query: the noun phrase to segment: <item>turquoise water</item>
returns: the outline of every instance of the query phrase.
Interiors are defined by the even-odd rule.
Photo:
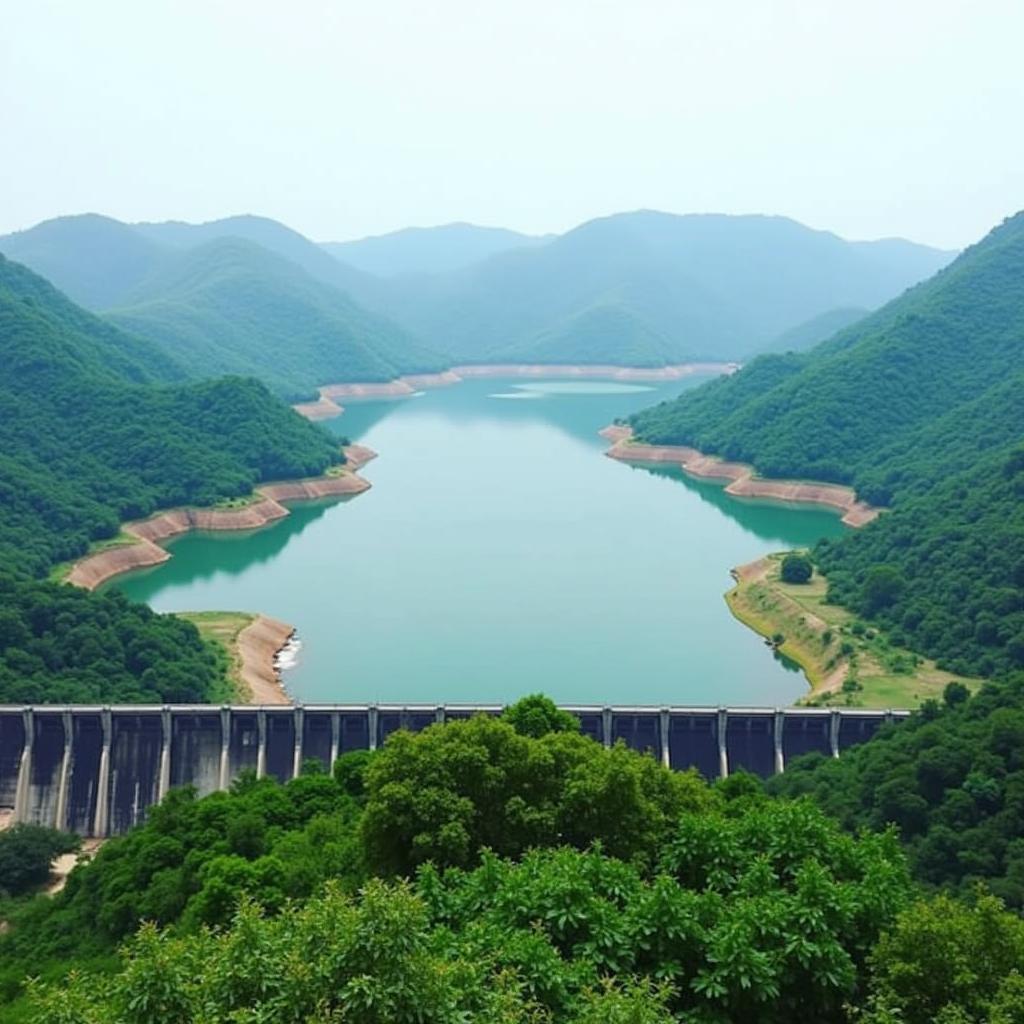
[[[171,544],[174,557],[161,567],[122,577],[112,585],[159,610],[244,609],[264,612],[296,625],[302,645],[297,666],[284,676],[291,693],[303,701],[500,701],[540,690],[563,702],[785,705],[806,691],[805,680],[730,615],[722,596],[730,585],[729,568],[764,554],[844,532],[837,517],[826,511],[745,502],[669,469],[634,468],[603,457],[606,444],[596,432],[614,418],[680,393],[698,381],[648,386],[566,381],[478,380],[404,400],[350,404],[330,428],[381,453],[363,471],[374,489],[346,502],[293,505],[290,517],[258,532],[185,535]]]

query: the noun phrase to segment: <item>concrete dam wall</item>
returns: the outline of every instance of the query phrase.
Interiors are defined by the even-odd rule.
[[[121,834],[142,820],[149,806],[160,801],[171,786],[194,785],[201,796],[227,787],[246,769],[287,781],[297,775],[307,759],[318,759],[327,769],[343,752],[378,748],[392,731],[404,728],[416,731],[435,723],[463,719],[478,713],[501,714],[499,705],[379,705],[235,706],[0,707],[0,809],[13,812],[13,821],[45,825],[94,837]],[[790,759],[815,750],[830,757],[870,738],[884,722],[909,714],[855,709],[745,709],[567,706],[579,719],[583,733],[608,746],[620,740],[678,770],[694,767],[710,780],[740,769],[765,777],[783,770]]]

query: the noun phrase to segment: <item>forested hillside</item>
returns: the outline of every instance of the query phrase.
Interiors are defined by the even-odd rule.
[[[408,327],[426,342],[451,351],[460,362],[513,361],[540,333],[554,331],[594,307],[616,307],[642,320],[646,331],[668,340],[667,360],[677,362],[697,358],[734,360],[763,349],[775,336],[819,314],[844,306],[877,307],[947,263],[952,254],[898,242],[852,243],[783,218],[706,215],[677,216],[648,210],[592,220],[544,244],[500,253],[476,265],[447,274],[351,282],[353,296]],[[613,336],[601,336],[586,354],[590,363],[624,362]],[[551,362],[568,361],[567,353],[555,348],[550,355]]]
[[[103,216],[89,215],[47,221],[29,230],[0,238],[0,251],[23,261],[81,302],[134,335],[150,338],[176,360],[181,372],[198,379],[221,374],[253,375],[290,401],[312,397],[318,385],[343,381],[379,381],[410,373],[445,369],[450,360],[425,348],[400,327],[359,306],[343,291],[351,280],[365,276],[346,267],[299,234],[269,219],[243,216],[198,225],[175,223],[127,225]]]
[[[346,381],[387,381],[404,373],[437,371],[446,367],[449,361],[417,344],[407,333],[378,316],[362,310],[338,290],[311,277],[297,265],[253,243],[226,237],[177,254],[161,271],[150,276],[107,315],[114,323],[159,345],[199,377],[230,373],[259,377],[281,396],[293,400],[312,397],[318,385]]]
[[[868,309],[857,307],[842,307],[827,311],[784,331],[765,345],[763,351],[781,353],[806,351],[843,329],[864,318],[869,313]]]
[[[193,627],[108,598],[67,594],[62,587],[27,581],[45,575],[55,563],[82,555],[92,541],[116,537],[121,521],[179,504],[204,504],[249,493],[258,481],[318,474],[342,458],[334,439],[296,414],[256,381],[234,377],[192,384],[170,383],[183,375],[179,365],[152,344],[126,334],[75,306],[34,273],[0,256],[0,351],[5,371],[0,377],[0,564],[5,574],[4,623],[0,631],[0,700],[198,699],[209,694],[217,672]]]
[[[894,509],[871,526],[839,541],[822,542],[814,552],[836,600],[894,629],[897,638],[957,672],[992,675],[1024,665],[1024,480],[1019,444],[1024,435],[1024,223],[1024,214],[1017,214],[929,281],[809,352],[759,358],[740,372],[632,417],[637,436],[650,442],[691,445],[728,459],[751,462],[765,476],[806,478],[851,483],[862,498]]]

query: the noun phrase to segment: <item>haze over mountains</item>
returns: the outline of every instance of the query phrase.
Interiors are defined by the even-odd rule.
[[[319,246],[286,226],[262,217],[240,216],[198,225],[179,222],[127,224],[93,214],[57,219],[0,239],[0,251],[30,266],[79,302],[160,346],[197,377],[219,372],[256,375],[289,400],[309,397],[318,384],[383,379],[470,362],[580,363],[658,366],[698,359],[736,361],[771,346],[776,336],[823,316],[825,327],[849,307],[874,308],[948,262],[952,254],[898,240],[849,242],[777,217],[679,216],[643,211],[593,220],[560,237],[536,238],[463,224],[404,231],[373,239]]]

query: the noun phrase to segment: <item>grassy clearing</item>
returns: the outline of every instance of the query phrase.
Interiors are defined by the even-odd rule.
[[[198,628],[201,635],[216,653],[222,670],[221,674],[224,680],[224,691],[211,696],[211,702],[216,703],[246,702],[249,698],[248,688],[243,680],[241,672],[242,664],[238,646],[238,637],[241,631],[255,620],[256,616],[252,613],[236,612],[206,611],[177,613],[179,617],[190,621]]]
[[[738,619],[772,641],[780,652],[800,665],[811,685],[811,693],[799,703],[807,704],[885,708],[917,708],[924,700],[941,698],[945,685],[958,679],[974,691],[982,681],[956,676],[938,668],[934,662],[892,644],[883,632],[860,621],[848,610],[826,602],[827,581],[817,572],[808,584],[786,584],[780,580],[781,553],[738,571],[739,583],[725,596],[731,610]]]

